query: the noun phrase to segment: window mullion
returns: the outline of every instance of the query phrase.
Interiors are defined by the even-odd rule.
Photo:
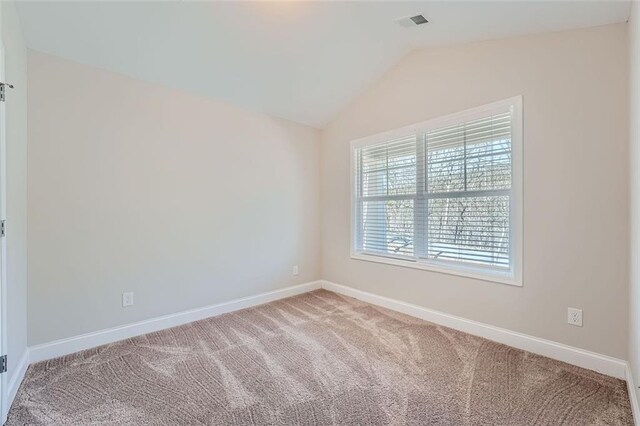
[[[507,101],[419,124],[398,132],[399,136],[380,135],[352,142],[353,164],[353,205],[354,247],[352,257],[364,260],[387,258],[400,265],[403,260],[412,261],[405,264],[416,268],[486,276],[498,276],[504,282],[520,284],[522,275],[521,196],[521,99],[513,98],[510,112],[504,107]]]
[[[358,181],[356,211],[356,222],[357,227],[356,242],[356,246],[358,250],[363,250],[363,236],[364,232],[363,211],[363,166],[362,155],[361,150],[357,152]]]
[[[468,188],[467,175],[467,141],[466,128],[466,124],[464,125],[463,140],[463,150],[464,172],[464,191],[466,192]]]
[[[426,154],[426,135],[423,133],[416,136],[416,197],[414,203],[414,253],[416,258],[425,258],[427,254],[427,234],[428,230],[427,221],[427,208],[425,195],[427,191]]]

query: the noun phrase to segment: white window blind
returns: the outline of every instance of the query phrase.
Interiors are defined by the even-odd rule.
[[[362,149],[358,152],[359,198],[361,247],[363,252],[382,253],[391,255],[414,256],[414,205],[416,201],[416,172],[417,168],[416,147],[416,136],[412,136]]]
[[[465,113],[430,121],[392,134],[361,141],[353,147],[353,250],[355,254],[409,261],[453,271],[460,270],[509,277],[515,277],[517,257],[515,248],[519,234],[514,227],[519,224],[514,179],[514,129],[519,129],[517,103],[505,101]]]

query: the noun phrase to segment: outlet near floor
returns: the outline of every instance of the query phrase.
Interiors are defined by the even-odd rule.
[[[122,307],[126,307],[134,305],[134,293],[132,292],[123,292],[122,295]]]
[[[297,276],[299,274],[299,270],[297,265],[294,265],[292,268],[292,275]]]
[[[582,327],[583,323],[583,314],[581,309],[572,308],[568,308],[568,320],[567,320],[569,324]]]

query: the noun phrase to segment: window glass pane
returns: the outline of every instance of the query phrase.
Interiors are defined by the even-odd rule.
[[[412,194],[416,192],[416,176],[415,153],[411,157],[407,157],[408,166],[395,168],[390,168],[388,171],[388,195],[395,195]]]
[[[429,264],[436,269],[463,270],[502,276],[519,275],[518,265],[512,265],[512,247],[517,258],[520,245],[511,240],[512,233],[512,197],[519,195],[512,193],[513,166],[512,135],[513,119],[521,113],[516,102],[512,106],[500,101],[495,108],[471,111],[465,116],[458,114],[439,119],[416,125],[431,129],[416,135],[380,142],[380,136],[372,137],[370,145],[360,143],[354,148],[355,220],[354,236],[355,251],[371,254],[411,257],[419,267],[429,269]]]
[[[433,134],[435,132],[427,133],[427,162],[428,160],[427,174],[428,189],[430,193],[464,191],[464,145],[463,132],[452,131],[451,139],[444,140]]]
[[[406,195],[416,193],[416,136],[411,136],[389,142],[385,144],[362,148],[360,152],[361,159],[362,197],[394,195]]]
[[[430,131],[426,133],[427,149],[427,180],[429,193],[456,192],[470,190],[510,189],[511,185],[511,116],[509,112],[493,115],[488,117]]]
[[[362,201],[362,232],[363,250],[388,254],[413,256],[413,240],[414,200],[387,200],[383,201]]]
[[[362,196],[366,197],[371,196],[378,196],[387,195],[387,173],[386,169],[379,169],[373,170],[363,173],[362,178],[362,187],[363,189]]]
[[[428,203],[428,258],[433,259],[462,261],[494,266],[509,267],[509,196],[487,196],[485,197],[466,197],[430,199]]]
[[[510,140],[496,140],[470,145],[467,149],[467,190],[478,190],[509,189],[511,186],[511,157]]]
[[[467,131],[466,135],[467,183],[467,190],[476,190],[507,189],[511,188],[511,121],[509,112],[493,116],[489,118],[472,122],[466,124]]]

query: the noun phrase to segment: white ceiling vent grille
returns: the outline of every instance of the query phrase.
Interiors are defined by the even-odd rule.
[[[407,17],[400,18],[396,21],[400,24],[399,25],[406,28],[413,27],[428,23],[429,22],[422,14],[418,14],[418,15]]]

